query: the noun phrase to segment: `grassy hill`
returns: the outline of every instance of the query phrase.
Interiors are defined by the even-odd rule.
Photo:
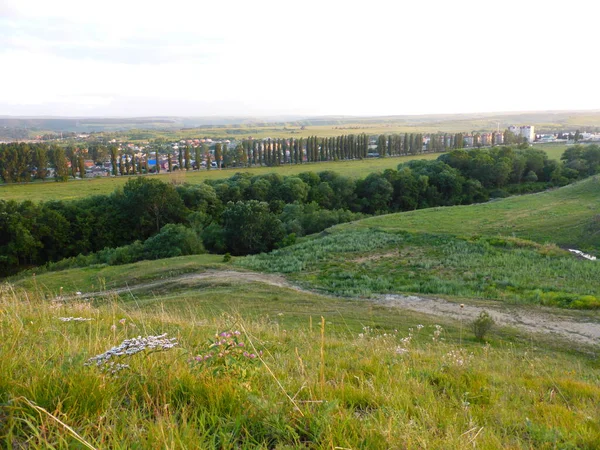
[[[403,231],[437,233],[445,233],[458,236],[469,236],[480,235],[493,236],[497,235],[515,237],[531,240],[540,243],[553,243],[563,247],[580,248],[591,251],[600,251],[600,177],[595,176],[574,184],[558,189],[535,194],[512,197],[475,205],[434,208],[368,218],[360,221],[335,227],[334,230],[378,229],[384,231]]]
[[[177,282],[116,296],[60,301],[40,296],[41,288],[24,291],[4,288],[0,293],[0,444],[4,448],[58,449],[77,448],[243,448],[434,448],[461,449],[475,445],[481,448],[594,448],[600,438],[600,382],[597,359],[507,330],[495,329],[486,342],[475,340],[467,323],[451,322],[376,304],[299,292],[290,288],[233,280],[207,279],[194,283]],[[175,338],[172,348],[142,349],[143,345],[103,363],[86,365],[90,358],[135,337],[158,336],[155,340]]]

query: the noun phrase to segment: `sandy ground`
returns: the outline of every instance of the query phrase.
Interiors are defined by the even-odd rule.
[[[485,309],[498,325],[509,326],[529,332],[550,334],[563,339],[587,345],[600,345],[600,322],[585,318],[573,317],[563,313],[559,309],[522,307],[495,303],[486,304],[485,307],[467,304],[462,307],[459,304],[438,298],[408,295],[379,295],[367,300],[385,305],[456,320],[472,321]],[[183,275],[101,292],[86,293],[76,298],[87,298],[115,294],[133,293],[138,290],[149,290],[173,283],[193,285],[198,280],[208,280],[219,282],[256,282],[313,294],[319,294],[294,285],[280,275],[237,271],[208,271],[201,273]]]

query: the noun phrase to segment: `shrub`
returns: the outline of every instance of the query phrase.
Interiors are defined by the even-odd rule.
[[[201,241],[196,233],[191,229],[179,224],[168,224],[161,228],[159,233],[146,240],[143,245],[144,255],[146,259],[156,259],[195,254],[204,253],[204,248]]]
[[[485,336],[490,330],[494,324],[494,320],[486,311],[482,311],[477,319],[473,321],[472,326],[475,337],[480,340],[483,340]]]

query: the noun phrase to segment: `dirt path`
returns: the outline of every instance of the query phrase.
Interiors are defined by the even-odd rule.
[[[392,295],[387,295],[377,298],[379,302],[388,305],[428,314],[457,320],[472,321],[484,310],[500,325],[510,326],[530,332],[551,334],[568,340],[589,345],[600,345],[600,323],[586,319],[579,319],[562,314],[560,310],[556,309],[551,312],[512,305],[506,305],[498,306],[492,303],[484,307],[465,304],[462,309],[459,304],[436,298],[414,296]]]
[[[542,310],[495,303],[491,303],[485,307],[465,304],[462,309],[459,304],[437,298],[417,296],[393,295],[373,296],[372,301],[388,306],[401,308],[440,317],[469,321],[474,319],[485,309],[498,324],[513,327],[530,332],[551,334],[564,339],[588,345],[600,345],[600,322],[587,319],[579,319],[562,314],[558,309],[546,312]],[[314,294],[318,293],[294,285],[280,275],[251,272],[229,271],[209,271],[201,273],[189,274],[110,290],[110,291],[87,293],[76,298],[88,298],[116,294],[134,293],[139,290],[149,290],[174,283],[191,285],[200,280],[208,280],[218,282],[257,282],[307,293]]]

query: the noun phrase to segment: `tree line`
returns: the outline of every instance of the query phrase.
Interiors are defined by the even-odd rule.
[[[203,161],[210,171],[213,160],[218,168],[263,166],[272,167],[284,165],[367,158],[376,154],[369,151],[371,137],[365,133],[357,135],[352,134],[325,138],[314,136],[305,138],[273,139],[256,140],[250,139],[243,140],[232,148],[225,143],[217,142],[212,147],[205,143],[197,146],[182,145],[174,153],[169,145],[159,141],[149,144],[140,155],[127,147],[123,148],[115,144],[108,145],[96,142],[89,143],[84,146],[48,144],[44,143],[18,143],[0,144],[0,176],[5,183],[26,182],[46,179],[51,168],[55,181],[66,181],[70,178],[85,177],[85,160],[91,160],[98,165],[110,161],[110,172],[113,176],[136,175],[161,171],[161,164],[149,164],[149,160],[166,161],[166,170],[199,170]],[[424,147],[422,134],[407,133],[403,135],[378,136],[377,156],[415,155],[428,151],[444,151],[447,145],[455,145],[455,135],[437,139],[445,145]]]
[[[128,262],[149,256],[185,254],[186,249],[241,255],[266,251],[294,242],[297,237],[317,232],[336,224],[371,215],[433,207],[483,202],[503,191],[507,196],[512,186],[530,186],[534,189],[563,185],[576,179],[600,172],[600,146],[570,147],[560,162],[550,160],[541,150],[512,148],[453,150],[432,161],[414,160],[358,180],[329,171],[304,173],[285,177],[275,173],[254,176],[248,173],[238,173],[228,179],[206,181],[198,184],[168,184],[155,178],[135,177],[111,194],[70,201],[29,202],[0,201],[0,275],[5,276],[26,268],[68,258],[79,258],[79,264]],[[179,228],[163,229],[167,224],[179,224]],[[164,250],[152,252],[155,245]]]

